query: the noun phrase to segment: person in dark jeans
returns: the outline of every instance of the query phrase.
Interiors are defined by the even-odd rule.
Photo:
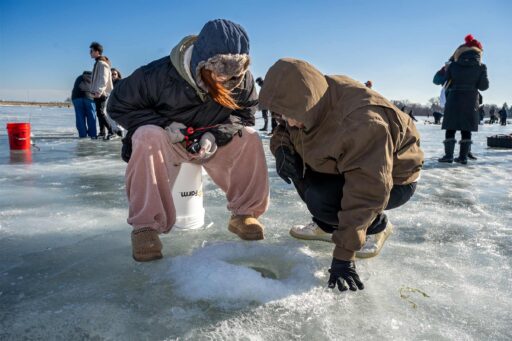
[[[339,222],[338,216],[339,208],[343,195],[343,188],[345,180],[343,175],[324,174],[307,169],[303,179],[293,179],[293,183],[299,195],[306,205],[313,216],[312,220],[326,233],[331,234],[337,229]],[[401,206],[408,202],[413,195],[416,189],[417,181],[412,183],[403,185],[394,185],[391,190],[388,202],[385,210],[393,209]],[[386,214],[381,211],[369,226],[366,233],[368,235],[374,235],[383,231],[387,228],[388,220]],[[356,253],[356,257],[364,258],[365,253]]]
[[[93,139],[97,139],[95,105],[90,92],[91,78],[91,71],[84,71],[75,81],[71,97],[75,112],[76,126],[80,138],[84,138],[88,136]]]
[[[109,95],[113,88],[111,69],[111,61],[105,56],[103,56],[103,46],[96,42],[90,44],[90,54],[91,58],[95,59],[95,62],[92,73],[92,78],[91,91],[93,95],[96,106],[96,111],[99,124],[99,137],[104,137],[107,141],[114,136],[112,128],[107,118],[106,107],[106,102]],[[104,135],[107,133],[108,131],[108,135]]]
[[[393,208],[404,204],[413,194],[423,163],[423,153],[420,148],[420,137],[412,119],[381,95],[349,77],[341,75],[331,76],[325,75],[306,61],[283,57],[268,70],[259,98],[260,106],[280,115],[282,122],[276,128],[270,142],[270,150],[275,157],[277,174],[288,184],[293,181],[300,197],[305,201],[314,221],[304,226],[293,226],[289,234],[298,239],[331,241],[335,244],[328,283],[329,288],[360,290],[365,288],[355,269],[355,257],[367,258],[377,256],[393,228],[383,212],[386,208]],[[372,234],[367,236],[368,228]]]

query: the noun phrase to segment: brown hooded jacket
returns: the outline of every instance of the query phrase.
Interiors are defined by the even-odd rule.
[[[343,174],[345,179],[338,217],[340,223],[332,238],[335,243],[334,258],[350,261],[365,242],[366,230],[378,213],[382,212],[387,204],[391,188],[395,185],[409,184],[417,180],[423,163],[423,153],[419,146],[419,133],[410,117],[376,92],[345,76],[326,76],[319,72],[316,68],[304,61],[286,58],[278,61],[268,71],[259,99],[260,107],[304,123],[305,127],[301,129],[279,125],[271,140],[271,149],[274,154],[278,147],[285,146],[298,153],[302,158],[306,166],[317,172],[332,174]]]

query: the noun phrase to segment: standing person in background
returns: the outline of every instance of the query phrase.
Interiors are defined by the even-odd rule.
[[[471,131],[478,131],[479,116],[478,112],[479,102],[479,92],[488,89],[489,85],[486,65],[481,62],[483,49],[482,44],[470,35],[465,36],[465,43],[458,47],[450,59],[450,63],[437,72],[434,78],[434,83],[438,85],[446,84],[446,102],[443,123],[441,128],[446,130],[444,143],[445,150],[445,154],[442,158],[438,159],[439,162],[448,163],[455,161],[462,164],[466,164],[471,150]],[[461,130],[460,150],[459,157],[454,159],[454,150],[456,142],[455,137],[456,130]]]
[[[507,122],[508,113],[507,112],[508,108],[507,103],[504,103],[502,109],[499,111],[500,123],[502,126],[506,126]]]
[[[483,124],[483,122],[485,115],[485,110],[483,105],[480,105],[478,112],[479,116],[479,124]]]
[[[78,76],[74,84],[71,97],[75,112],[76,126],[80,138],[84,138],[88,136],[93,139],[97,138],[95,107],[93,97],[90,91],[91,83],[91,71],[84,71],[82,75]]]
[[[261,109],[263,120],[264,118],[264,127],[258,130],[265,131],[266,133],[268,126],[268,110],[264,109]],[[256,82],[260,88],[262,87],[264,83],[262,78],[260,77],[259,76],[256,80]]]
[[[118,82],[122,79],[122,76],[119,70],[115,68],[112,68],[111,71],[113,86],[114,88]]]
[[[493,105],[490,110],[489,115],[490,115],[489,124],[493,124],[497,122],[498,120],[495,114],[496,110],[496,107]]]
[[[92,72],[92,80],[91,91],[93,95],[96,106],[96,111],[99,124],[99,132],[98,136],[108,140],[114,136],[112,128],[107,118],[106,109],[106,102],[109,95],[113,88],[111,69],[111,61],[105,56],[103,56],[103,46],[97,42],[92,42],[90,46],[90,57],[96,60]]]
[[[413,119],[416,123],[417,121],[417,120],[413,114],[413,109],[411,109],[408,114],[411,119]],[[406,113],[406,106],[404,106],[401,108],[401,112],[402,111]]]
[[[371,89],[373,84],[372,85],[372,81],[370,80],[368,80],[365,84],[365,86]]]
[[[244,240],[259,240],[264,238],[264,226],[257,220],[267,209],[269,197],[268,172],[262,143],[258,133],[247,126],[253,126],[255,122],[254,114],[258,105],[258,97],[253,77],[250,71],[249,38],[243,27],[228,20],[218,19],[207,22],[199,34],[185,37],[172,49],[171,54],[141,67],[117,85],[108,101],[108,113],[129,132],[123,140],[122,158],[128,162],[126,173],[126,189],[129,207],[128,222],[132,227],[132,256],[137,261],[151,261],[162,257],[162,245],[158,234],[170,232],[176,220],[176,212],[171,192],[183,162],[189,162],[202,165],[212,179],[226,195],[230,214],[228,230]],[[183,134],[188,134],[189,127],[197,132],[196,142],[189,146]]]
[[[273,135],[279,123],[278,122],[280,118],[281,117],[277,114],[273,112],[271,112],[271,131],[269,135]]]

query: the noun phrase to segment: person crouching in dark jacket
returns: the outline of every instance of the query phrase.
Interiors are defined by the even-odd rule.
[[[447,84],[446,97],[446,102],[443,123],[441,128],[446,130],[444,143],[445,151],[445,155],[441,158],[437,160],[440,162],[451,163],[455,161],[463,164],[467,164],[468,157],[475,159],[471,152],[471,131],[478,131],[479,116],[478,112],[479,102],[479,92],[488,89],[489,85],[486,65],[481,63],[481,59],[483,50],[481,43],[472,37],[472,35],[465,36],[465,43],[458,47],[451,58],[451,62],[437,73],[434,78],[434,83],[440,85]],[[456,130],[461,130],[460,150],[459,157],[454,159],[454,150],[456,142],[455,137]]]
[[[413,195],[423,162],[423,153],[419,146],[419,135],[412,119],[379,94],[357,81],[345,76],[325,76],[313,66],[304,61],[287,58],[276,62],[268,71],[259,98],[261,106],[281,115],[286,124],[279,124],[271,139],[271,150],[276,159],[277,174],[288,183],[293,182],[299,195],[313,216],[313,221],[308,225],[292,227],[290,234],[294,237],[302,239],[331,241],[336,244],[330,270],[329,287],[347,291],[347,285],[351,290],[364,289],[356,271],[354,261],[355,257],[366,258],[376,256],[391,233],[392,227],[383,211],[401,206],[407,202]]]
[[[254,116],[258,103],[253,77],[249,70],[249,41],[246,31],[239,25],[227,20],[220,19],[207,22],[199,34],[185,37],[172,51],[170,55],[142,67],[116,85],[108,103],[108,111],[112,118],[129,131],[123,141],[122,158],[128,162],[126,173],[126,188],[129,205],[128,223],[133,226],[132,237],[133,258],[137,261],[150,261],[162,257],[159,233],[168,233],[175,223],[176,215],[171,190],[183,162],[201,164],[213,180],[227,194],[228,208],[232,214],[227,228],[242,239],[251,240],[263,239],[263,227],[257,219],[267,209],[269,194],[268,173],[262,144],[258,134],[251,127],[255,122]],[[190,136],[187,128],[192,128],[200,134]],[[185,135],[191,138],[185,141]]]

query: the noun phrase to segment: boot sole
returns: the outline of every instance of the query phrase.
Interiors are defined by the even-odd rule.
[[[289,233],[290,233],[291,236],[297,239],[306,240],[313,240],[326,242],[333,243],[330,234],[328,237],[324,238],[316,236],[310,236],[299,234],[290,229]]]
[[[148,262],[160,259],[164,258],[163,257],[160,253],[160,255],[156,255],[148,258],[136,258],[136,256],[132,254],[132,257],[135,261],[140,262]]]
[[[228,230],[233,233],[237,235],[240,239],[245,240],[252,240],[250,241],[259,240],[263,240],[264,236],[263,231],[256,232],[252,233],[245,233],[239,230],[234,226],[230,224],[228,226]]]

